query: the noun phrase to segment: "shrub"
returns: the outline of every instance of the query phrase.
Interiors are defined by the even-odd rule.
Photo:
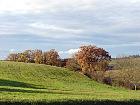
[[[66,63],[66,68],[70,69],[71,70],[77,71],[81,71],[81,68],[76,59],[73,57],[74,58],[69,58],[67,62]]]

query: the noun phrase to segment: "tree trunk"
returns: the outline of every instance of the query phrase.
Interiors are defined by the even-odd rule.
[[[137,85],[135,83],[134,85],[134,89],[136,92],[137,88]]]

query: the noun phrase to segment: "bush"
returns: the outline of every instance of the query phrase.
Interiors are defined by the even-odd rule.
[[[81,71],[81,67],[80,66],[75,58],[69,58],[67,62],[66,63],[66,68],[70,69],[71,70],[77,71]]]

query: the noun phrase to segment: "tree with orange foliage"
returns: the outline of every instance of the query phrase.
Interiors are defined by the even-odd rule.
[[[76,55],[76,58],[78,62],[82,69],[82,71],[83,73],[91,76],[92,75],[93,75],[95,76],[93,77],[98,76],[96,75],[98,71],[106,71],[108,65],[111,58],[111,57],[108,52],[101,48],[99,48],[95,46],[90,45],[88,46],[81,46],[80,49]]]
[[[34,59],[35,63],[42,64],[43,62],[43,57],[42,50],[35,50],[34,53]]]
[[[59,59],[59,55],[57,51],[54,50],[56,49],[51,49],[50,51],[46,52],[44,52],[43,59],[44,57],[45,64],[49,65],[58,66],[60,60]]]

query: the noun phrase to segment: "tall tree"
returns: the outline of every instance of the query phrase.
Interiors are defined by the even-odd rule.
[[[50,51],[46,52],[44,52],[44,56],[45,64],[50,65],[57,66],[59,62],[59,55],[57,51],[54,50],[56,49],[51,49]]]
[[[20,62],[26,62],[26,58],[27,59],[25,54],[23,53],[19,53],[17,54],[18,56],[17,61]]]
[[[23,52],[26,57],[26,61],[24,62],[31,63],[35,63],[34,58],[35,60],[35,51],[33,50],[26,50]]]
[[[41,64],[42,62],[43,64],[43,55],[42,50],[35,50],[34,55],[35,53],[35,58],[34,59],[35,63]]]
[[[88,46],[81,46],[80,49],[76,55],[76,58],[78,62],[82,69],[82,72],[85,74],[91,75],[91,74],[95,76],[93,77],[97,76],[98,72],[96,71],[105,71],[108,65],[111,58],[111,57],[108,52],[101,48],[99,48],[95,46],[90,45]]]

